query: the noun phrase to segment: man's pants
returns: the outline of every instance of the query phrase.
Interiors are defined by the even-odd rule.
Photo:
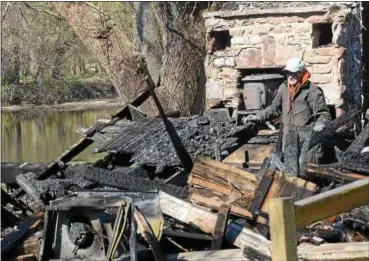
[[[304,162],[308,163],[319,164],[321,159],[323,158],[324,154],[323,146],[320,143],[312,147],[309,151],[305,151],[306,148],[307,150],[307,144],[305,144],[305,142],[309,143],[310,139],[309,140],[312,130],[307,130],[309,131],[303,130],[305,131],[297,131],[299,140],[299,151],[298,149],[299,157],[299,161],[300,165]],[[286,139],[288,130],[284,130],[283,143],[282,147],[282,151],[285,152]]]

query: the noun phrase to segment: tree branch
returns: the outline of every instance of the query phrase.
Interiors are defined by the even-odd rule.
[[[5,7],[4,13],[1,18],[1,22],[3,22],[9,9],[9,7],[13,4],[9,2],[7,2],[6,9]],[[2,3],[1,4],[2,6]]]
[[[36,11],[41,12],[42,12],[51,16],[57,19],[58,20],[62,21],[66,21],[61,15],[57,13],[53,13],[47,10],[41,8],[37,8],[32,6],[29,4],[25,2],[24,1],[24,5],[29,8]]]

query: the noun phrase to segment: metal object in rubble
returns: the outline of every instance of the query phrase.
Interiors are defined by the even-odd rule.
[[[46,207],[46,214],[43,238],[40,253],[40,260],[104,260],[116,258],[120,256],[129,254],[132,257],[136,257],[135,251],[135,247],[130,247],[130,253],[127,253],[127,248],[123,247],[121,243],[128,244],[121,241],[123,233],[130,234],[131,239],[135,239],[136,232],[135,228],[126,229],[127,225],[132,218],[128,213],[131,205],[139,206],[153,230],[156,237],[160,239],[164,220],[160,209],[159,200],[157,193],[130,192],[112,191],[82,191],[50,202],[50,206]],[[113,229],[114,221],[119,218],[119,223],[124,225],[120,225],[118,229]],[[135,240],[130,240],[129,244],[135,244]],[[109,257],[105,254],[108,253]]]

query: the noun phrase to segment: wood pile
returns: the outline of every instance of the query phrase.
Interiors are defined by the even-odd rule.
[[[257,150],[258,146],[267,146],[271,141],[273,149],[279,143],[281,135],[276,132],[260,131],[256,125],[239,126],[221,113],[215,115],[172,118],[170,120],[194,164],[189,174],[184,171],[180,158],[160,118],[148,117],[131,105],[127,105],[109,120],[101,121],[88,129],[78,129],[85,136],[44,169],[22,171],[7,182],[7,187],[2,190],[2,210],[7,230],[2,230],[2,258],[18,256],[19,261],[27,258],[45,260],[118,260],[271,260],[270,206],[273,199],[289,197],[296,201],[297,230],[296,237],[298,258],[302,260],[368,260],[369,246],[369,199],[362,192],[369,186],[367,153],[369,125],[338,155],[336,162],[324,165],[307,163],[305,157],[317,141],[329,144],[338,137],[336,132],[357,112],[352,112],[332,122],[322,134],[313,133],[299,153],[296,132],[289,135],[290,142],[283,155],[278,145],[273,152],[268,149]],[[91,164],[69,165],[69,161],[95,141],[99,144],[95,152],[108,152],[107,156]],[[42,239],[38,255],[15,248],[31,238],[39,239],[42,234]],[[336,200],[327,203],[326,198],[332,194],[337,194]]]

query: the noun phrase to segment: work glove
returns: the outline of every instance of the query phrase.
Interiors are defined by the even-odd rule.
[[[324,130],[325,126],[323,123],[316,123],[316,124],[313,129],[315,132],[320,132]]]
[[[245,124],[249,122],[259,123],[261,122],[261,118],[259,116],[255,115],[251,115],[247,116],[248,117],[242,119],[243,124]]]

